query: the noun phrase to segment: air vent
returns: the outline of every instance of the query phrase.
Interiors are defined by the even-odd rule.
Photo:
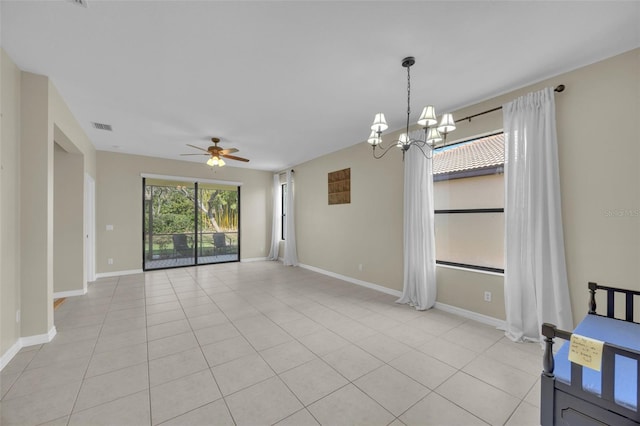
[[[93,127],[99,130],[112,131],[112,126],[108,124],[106,124],[93,122],[91,123]]]
[[[81,6],[86,8],[88,6],[87,1],[88,0],[67,0],[70,2],[78,6]]]

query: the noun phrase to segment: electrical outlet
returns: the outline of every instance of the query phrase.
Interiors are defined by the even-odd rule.
[[[359,264],[358,267],[359,271],[362,271],[363,269],[363,264]]]
[[[491,302],[492,298],[492,293],[488,291],[485,291],[484,294],[484,301],[487,302]]]
[[[18,310],[16,312],[16,323],[20,323],[21,319],[21,312],[22,311]]]
[[[109,265],[113,265],[113,258],[108,258],[108,263]]]

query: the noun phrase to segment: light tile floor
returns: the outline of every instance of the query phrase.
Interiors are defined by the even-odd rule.
[[[55,312],[56,338],[49,344],[23,348],[1,373],[1,425],[98,425],[272,425],[538,425],[541,352],[539,345],[511,343],[497,329],[438,310],[422,312],[394,303],[395,297],[299,268],[286,267],[274,262],[232,263],[151,272],[101,280],[90,285],[88,295],[67,299]]]

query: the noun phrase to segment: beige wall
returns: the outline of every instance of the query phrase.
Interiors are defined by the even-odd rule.
[[[16,313],[20,308],[20,208],[20,193],[19,189],[20,171],[20,97],[21,73],[4,50],[0,49],[1,58],[0,81],[0,230],[1,237],[0,242],[0,355],[4,354],[17,340],[20,336],[19,323],[16,322]]]
[[[49,85],[49,99],[53,124],[54,122],[54,139],[66,152],[81,154],[83,158],[84,173],[88,174],[95,179],[96,175],[96,150],[88,136],[83,130],[69,109],[66,103],[54,85],[50,80]]]
[[[21,222],[21,307],[22,315],[21,336],[40,335],[48,333],[53,328],[53,309],[52,305],[53,283],[53,126],[50,120],[48,93],[49,79],[44,76],[23,72],[21,84],[21,164],[20,184],[21,200],[20,206]]]
[[[400,152],[389,152],[384,160],[373,160],[368,143],[362,143],[316,159],[295,167],[296,244],[300,263],[400,291],[402,287],[402,243],[403,221],[402,215],[403,197],[403,172]],[[328,205],[328,173],[351,167],[351,204]]]
[[[634,213],[640,209],[640,131],[638,120],[640,113],[640,48],[622,55],[579,69],[460,111],[455,116],[466,116],[499,105],[525,93],[548,86],[566,84],[566,91],[555,95],[566,260],[574,320],[577,321],[585,315],[588,297],[587,282],[593,281],[640,290],[640,216]],[[460,125],[455,137],[461,137],[501,129],[501,113],[497,112]],[[609,216],[607,212],[613,212],[630,209],[631,213],[621,217]],[[605,137],[601,137],[603,125],[613,122],[617,124],[608,130]],[[460,301],[468,300],[463,296]]]
[[[54,245],[53,266],[54,274],[53,289],[54,293],[83,291],[85,276],[81,261],[84,257],[84,239],[83,220],[78,220],[79,212],[83,212],[84,191],[83,156],[79,154],[67,152],[56,143],[54,147]]]
[[[227,166],[213,169],[204,163],[197,163],[99,151],[97,155],[97,179],[96,183],[97,203],[97,272],[101,274],[137,270],[142,268],[142,173],[236,182],[242,182],[240,195],[241,223],[241,259],[262,258],[267,257],[271,231],[272,181],[272,173]],[[105,231],[108,224],[115,228],[111,231]],[[108,258],[113,258],[113,265],[108,265]]]
[[[37,341],[46,341],[47,335],[53,331],[54,259],[64,259],[61,255],[54,258],[54,233],[59,236],[55,249],[70,256],[61,266],[72,279],[62,279],[68,286],[64,290],[81,290],[84,283],[84,242],[83,227],[84,173],[95,175],[95,150],[50,80],[45,76],[20,71],[2,49],[1,99],[2,115],[2,146],[0,157],[2,164],[1,176],[0,217],[2,233],[0,299],[0,356],[4,357],[24,337],[32,337]],[[66,226],[72,224],[73,232],[68,232],[70,227],[55,229],[61,223],[54,223],[54,140],[75,156],[73,181],[67,176],[65,188],[61,190],[66,200],[59,200],[60,209],[66,217]],[[68,176],[70,163],[62,162],[59,171]],[[17,310],[21,312],[21,323],[16,322]],[[65,190],[75,195],[72,200]]]
[[[459,118],[493,108],[524,94],[544,87],[566,84],[565,93],[556,94],[556,108],[564,230],[569,284],[575,320],[584,317],[588,295],[586,285],[589,280],[640,290],[640,192],[637,188],[640,183],[640,48],[626,53],[454,112],[454,116]],[[401,163],[396,152],[380,160],[372,160],[365,142],[295,167],[296,175],[298,254],[302,263],[395,289],[401,289],[402,265],[402,184]],[[449,269],[438,268],[438,301],[498,318],[504,318],[502,277]],[[352,167],[352,204],[344,206],[326,206],[326,172]],[[496,112],[459,124],[449,139],[464,139],[502,129],[502,113]],[[493,291],[493,303],[482,302],[483,290]],[[359,263],[366,265],[361,273],[356,269]],[[606,123],[615,123],[611,129],[603,130]]]
[[[65,216],[66,224],[62,223],[54,224],[54,230],[58,224],[73,232],[64,235],[63,240],[56,243],[56,253],[65,253],[54,258],[54,269],[58,270],[57,279],[54,279],[54,292],[69,291],[79,292],[86,291],[87,280],[86,275],[87,266],[84,254],[87,249],[85,236],[89,231],[84,229],[85,189],[85,173],[95,179],[96,173],[96,152],[94,146],[73,115],[53,83],[49,81],[48,96],[51,118],[53,124],[54,140],[63,150],[76,157],[60,157],[64,168],[64,158],[68,159],[69,170],[63,171],[65,179],[68,183],[68,190],[63,194],[59,192],[64,198],[66,202],[58,202],[57,212],[63,211]],[[63,235],[58,232],[58,236]]]

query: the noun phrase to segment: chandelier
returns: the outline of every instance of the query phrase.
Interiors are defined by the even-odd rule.
[[[383,157],[394,145],[402,150],[403,160],[406,152],[413,146],[417,147],[425,157],[432,158],[434,149],[438,143],[445,141],[447,134],[456,128],[452,114],[448,113],[442,115],[440,123],[438,125],[435,108],[431,105],[424,107],[418,120],[417,124],[423,127],[423,137],[419,139],[414,139],[409,136],[410,116],[411,113],[410,102],[411,87],[410,82],[410,67],[415,64],[415,57],[407,57],[402,60],[402,66],[407,69],[407,115],[405,132],[400,135],[398,139],[394,141],[385,149],[382,144],[382,133],[389,127],[385,118],[384,113],[376,113],[371,128],[371,133],[367,141],[372,146],[374,158],[379,159]],[[376,155],[376,149],[381,150],[381,154]]]

